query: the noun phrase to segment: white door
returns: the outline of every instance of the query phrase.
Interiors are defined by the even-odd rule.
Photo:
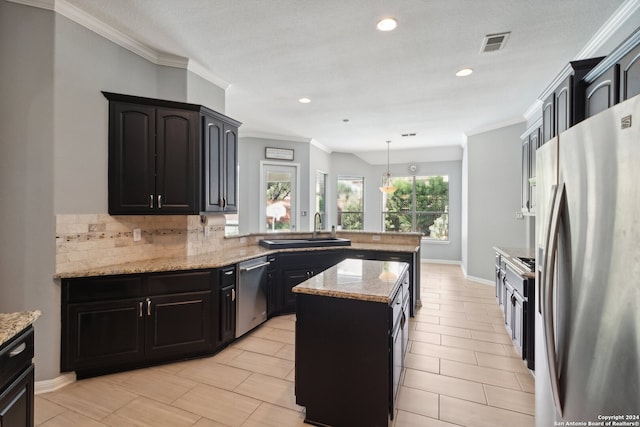
[[[297,191],[298,173],[298,165],[289,163],[267,162],[262,161],[261,164],[261,185],[260,196],[261,200],[260,229],[263,232],[287,232],[296,230],[297,220],[297,203],[298,195]]]

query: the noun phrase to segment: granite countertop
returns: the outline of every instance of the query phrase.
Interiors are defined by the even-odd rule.
[[[494,247],[493,249],[504,257],[505,261],[509,266],[523,277],[530,278],[535,278],[535,273],[524,269],[517,263],[513,261],[513,258],[518,257],[522,257],[535,258],[535,249],[526,248]]]
[[[258,244],[211,253],[184,257],[162,258],[105,266],[99,266],[71,272],[56,274],[53,278],[72,278],[127,274],[188,270],[215,268],[226,266],[261,256],[277,253],[323,250],[372,250],[388,252],[403,252],[414,253],[419,250],[419,246],[412,245],[360,243],[352,242],[352,246],[316,247],[289,249],[267,249],[260,246]]]
[[[1,345],[10,340],[24,329],[33,323],[42,313],[38,310],[33,311],[29,311],[10,313],[0,313],[0,345]]]
[[[400,284],[400,279],[408,267],[408,263],[398,262],[390,262],[370,260],[346,259],[340,263],[309,279],[293,288],[294,293],[306,294],[385,303],[389,304]]]

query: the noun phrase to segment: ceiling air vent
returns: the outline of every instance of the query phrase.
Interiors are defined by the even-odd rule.
[[[510,32],[503,32],[505,33],[492,34],[486,35],[483,41],[481,49],[481,53],[494,52],[503,49],[510,34]]]

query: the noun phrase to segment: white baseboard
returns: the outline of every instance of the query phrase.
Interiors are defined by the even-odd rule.
[[[476,282],[482,284],[491,286],[495,286],[495,282],[490,280],[485,279],[472,276],[469,276],[465,274],[465,278],[468,280]]]
[[[454,260],[450,260],[432,259],[421,258],[421,263],[445,264],[452,265],[458,265],[462,266],[461,261]]]
[[[59,389],[63,387],[76,381],[76,376],[75,372],[69,372],[61,375],[53,379],[49,380],[35,381],[35,395],[51,392]]]

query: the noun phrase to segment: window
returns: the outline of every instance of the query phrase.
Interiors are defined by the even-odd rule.
[[[317,170],[316,175],[316,212],[320,213],[321,221],[322,225],[326,224],[326,206],[325,202],[326,198],[326,180],[327,174],[326,174]],[[324,228],[326,229],[326,225]]]
[[[337,182],[337,216],[338,226],[345,230],[363,230],[364,205],[363,200],[364,178],[362,177],[339,176]]]
[[[383,207],[382,211],[384,231],[409,232],[421,232],[425,239],[444,241],[448,241],[448,196],[449,190],[448,175],[441,176],[397,177],[392,179],[393,185],[398,188],[393,194],[383,194]]]

